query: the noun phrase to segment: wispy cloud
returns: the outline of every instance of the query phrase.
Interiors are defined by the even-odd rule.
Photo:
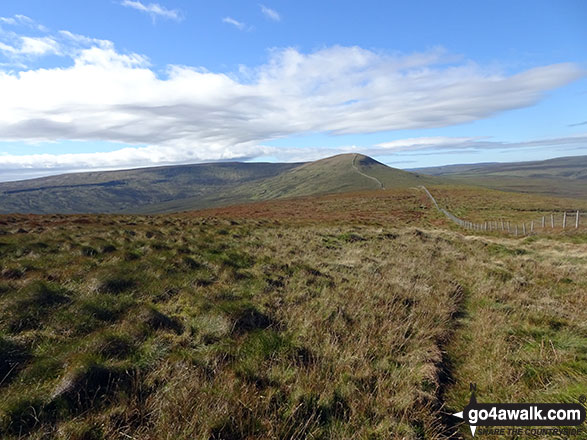
[[[16,25],[17,23],[16,18],[14,17],[0,17],[0,23],[3,23],[11,25]]]
[[[0,51],[10,58],[20,58],[24,56],[42,56],[52,54],[60,54],[60,47],[58,42],[52,37],[25,37],[18,37],[11,45],[0,41]]]
[[[222,20],[222,22],[233,25],[234,26],[240,30],[244,30],[246,26],[246,24],[242,22],[240,22],[235,19],[231,17],[224,17]]]
[[[575,127],[580,126],[587,125],[587,121],[583,121],[583,122],[576,123],[568,125],[568,127]]]
[[[149,14],[154,21],[158,18],[170,19],[178,21],[181,21],[183,17],[179,10],[174,10],[168,9],[162,6],[157,3],[153,3],[145,4],[140,1],[136,0],[123,0],[121,3],[122,6],[129,7],[145,13]]]
[[[33,38],[35,37],[22,37],[21,42],[20,53],[28,55],[38,55],[38,56],[50,54],[60,54],[59,44],[53,38],[49,37]]]
[[[35,22],[34,20],[27,16],[19,14],[17,14],[11,17],[0,17],[0,23],[3,23],[7,25],[14,26],[25,26],[36,29],[43,32],[47,32],[49,30],[44,26]]]
[[[281,20],[281,17],[279,13],[273,9],[269,8],[262,4],[259,4],[261,11],[265,17],[273,21],[277,22]]]
[[[538,148],[577,147],[584,147],[587,143],[587,133],[576,135],[563,137],[532,140],[516,142],[509,142],[493,140],[487,137],[425,137],[401,139],[389,142],[379,143],[369,150],[371,154],[380,154],[400,152],[412,152],[429,151],[437,153],[448,150],[452,153],[464,150],[486,150],[503,149]]]
[[[1,68],[7,67],[21,70],[33,65],[41,58],[48,55],[55,55],[63,57],[75,58],[85,49],[92,47],[98,47],[104,49],[112,48],[113,44],[109,41],[96,39],[72,33],[64,30],[51,33],[48,29],[26,16],[14,16],[15,26],[22,26],[31,31],[27,32],[34,35],[23,35],[21,28],[19,33],[12,30],[0,29],[0,61],[5,61],[0,64]],[[13,22],[4,17],[0,17],[11,23]],[[38,31],[42,32],[40,37]]]

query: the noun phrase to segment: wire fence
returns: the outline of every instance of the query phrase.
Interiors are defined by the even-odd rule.
[[[577,229],[587,224],[587,213],[576,210],[563,211],[541,216],[531,220],[520,223],[502,219],[497,219],[480,222],[473,222],[461,219],[439,205],[428,189],[423,186],[422,187],[437,209],[445,215],[449,219],[458,225],[466,229],[480,231],[497,231],[517,236],[533,234],[538,232],[559,229]]]

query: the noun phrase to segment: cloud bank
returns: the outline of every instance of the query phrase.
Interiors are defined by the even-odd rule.
[[[405,55],[395,55],[354,47],[332,46],[306,54],[292,48],[271,50],[267,63],[256,67],[241,67],[238,72],[228,73],[211,72],[200,66],[168,66],[163,75],[158,75],[145,56],[133,53],[120,53],[111,42],[60,31],[54,35],[20,40],[20,45],[3,43],[28,56],[41,56],[52,53],[73,59],[72,66],[40,69],[0,70],[0,141],[49,142],[64,140],[116,142],[134,146],[110,153],[16,156],[0,155],[0,169],[30,168],[53,169],[112,168],[253,157],[281,154],[277,149],[263,146],[268,140],[299,134],[321,132],[337,134],[369,133],[405,129],[421,129],[454,125],[489,117],[501,112],[533,105],[549,91],[585,75],[576,65],[569,63],[541,66],[511,75],[487,70],[468,60],[455,61],[455,57],[440,49]],[[377,148],[393,150],[393,145],[382,145]]]

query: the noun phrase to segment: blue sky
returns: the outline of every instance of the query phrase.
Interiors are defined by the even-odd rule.
[[[427,1],[394,2],[374,1],[241,1],[55,0],[48,8],[45,0],[3,0],[0,6],[0,181],[80,170],[109,169],[218,160],[292,161],[309,160],[349,151],[363,152],[391,165],[403,168],[459,163],[530,160],[585,154],[587,135],[587,6],[584,1],[457,1],[449,2]]]

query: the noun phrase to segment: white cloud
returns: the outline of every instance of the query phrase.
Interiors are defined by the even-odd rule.
[[[145,4],[140,1],[136,0],[123,0],[121,3],[122,6],[129,7],[148,14],[152,17],[153,20],[160,17],[161,18],[170,19],[179,21],[183,18],[179,10],[171,10],[164,7],[156,3]]]
[[[17,23],[16,19],[13,17],[0,17],[0,23],[3,23],[11,25],[16,25]]]
[[[48,32],[48,30],[45,26],[38,24],[32,19],[30,17],[23,15],[17,14],[12,17],[0,17],[0,22],[12,26],[24,26],[38,30],[44,32]]]
[[[35,21],[30,18],[27,16],[18,14],[11,17],[0,17],[0,23],[3,23],[14,26],[18,25],[22,25],[35,26]]]
[[[157,74],[143,55],[119,53],[111,42],[60,31],[51,37],[58,46],[29,41],[28,52],[36,55],[59,49],[61,55],[71,57],[74,62],[70,67],[50,68],[0,72],[0,141],[47,142],[66,140],[115,142],[135,146],[108,153],[16,156],[0,155],[0,170],[20,168],[65,170],[93,168],[114,168],[255,157],[271,155],[282,159],[309,154],[309,150],[284,150],[261,145],[269,140],[296,134],[327,132],[342,134],[439,127],[474,121],[505,111],[534,105],[549,91],[585,75],[577,66],[567,63],[537,67],[512,75],[488,72],[471,62],[461,61],[439,49],[410,55],[390,55],[355,47],[330,47],[306,54],[290,48],[272,51],[266,64],[232,73],[213,73],[201,67],[169,66],[165,75]],[[386,152],[431,148],[435,146],[487,142],[476,138],[420,138],[381,144],[372,149]],[[22,51],[23,45],[0,43],[0,51]]]
[[[10,54],[10,55],[18,53],[18,49],[14,47],[4,43],[0,42],[0,52],[2,52],[6,54]]]
[[[198,162],[214,160],[226,160],[260,156],[273,153],[277,149],[273,147],[255,146],[256,147],[225,149],[220,155],[209,152],[200,152],[187,148],[179,148],[146,146],[135,148],[129,147],[110,152],[66,154],[3,155],[0,154],[0,170],[4,171],[13,170],[20,170],[25,174],[32,173],[39,174],[39,170],[46,173],[57,172],[96,169],[102,170],[173,164],[189,162]]]
[[[428,137],[410,138],[397,140],[376,144],[377,147],[390,152],[401,151],[411,151],[433,149],[442,149],[447,147],[452,149],[462,147],[468,148],[476,144],[481,142],[479,137],[440,137]]]
[[[446,150],[453,152],[466,149],[471,150],[509,149],[532,148],[584,147],[587,145],[587,133],[563,137],[541,139],[516,142],[508,142],[491,140],[487,137],[431,137],[409,138],[376,144],[375,147],[368,150],[373,154],[386,154],[398,152],[416,152],[426,150],[434,152],[438,152]]]
[[[281,17],[279,13],[273,9],[269,8],[262,4],[260,4],[261,11],[265,17],[273,21],[277,22],[281,20]]]
[[[0,54],[9,60],[9,64],[17,66],[21,66],[25,60],[52,54],[60,54],[60,46],[56,39],[50,36],[23,36],[11,30],[7,30],[0,27]],[[40,32],[47,35],[48,31],[43,25],[38,24],[29,17],[22,15],[15,15],[12,17],[0,17],[0,22],[17,28],[24,28],[30,31],[31,29],[37,34]]]
[[[334,147],[277,147],[261,145],[251,143],[219,150],[194,149],[189,146],[178,147],[151,146],[134,148],[130,147],[110,152],[67,154],[8,155],[0,153],[0,182],[18,179],[38,177],[69,172],[96,170],[108,170],[236,159],[245,160],[262,157],[283,162],[300,162],[311,161],[343,153],[360,153],[376,157],[396,157],[391,166],[418,162],[404,159],[409,157],[448,153],[453,154],[465,150],[470,153],[474,150],[536,148],[554,151],[560,148],[569,149],[583,149],[587,143],[587,133],[580,135],[558,138],[541,139],[524,142],[513,142],[491,141],[476,137],[467,138],[457,137],[435,137],[402,139],[369,147],[353,145]]]
[[[60,54],[59,44],[53,38],[49,37],[41,37],[37,38],[31,37],[21,37],[21,41],[22,43],[19,52],[25,55],[34,55],[38,56],[50,54]]]
[[[18,40],[13,42],[12,45],[0,42],[0,52],[3,52],[8,57],[17,59],[24,56],[36,56],[34,57],[52,54],[60,54],[60,46],[57,41],[50,37],[19,37]]]
[[[105,49],[111,48],[115,47],[111,41],[92,38],[86,36],[75,34],[65,30],[61,30],[57,33],[67,41],[67,46],[73,46],[75,50],[80,47],[95,46]]]
[[[245,23],[237,21],[238,20],[231,18],[233,17],[224,17],[222,20],[222,22],[233,25],[234,26],[240,30],[244,30],[246,26]]]

